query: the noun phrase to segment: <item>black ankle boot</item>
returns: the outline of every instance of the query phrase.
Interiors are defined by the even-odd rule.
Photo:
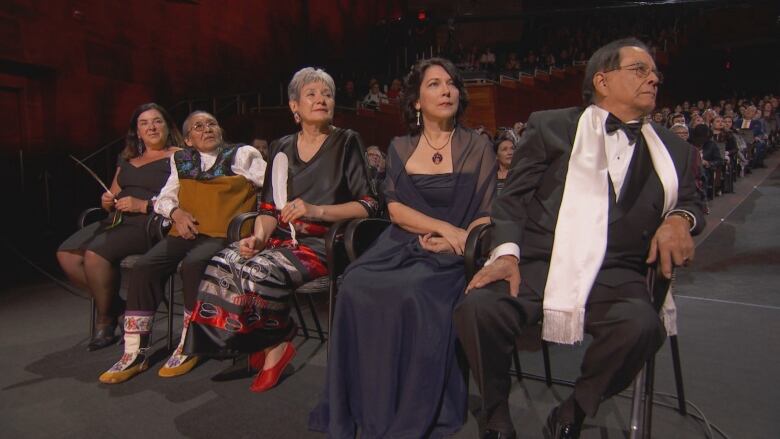
[[[87,347],[87,351],[95,351],[109,346],[117,342],[119,337],[115,335],[116,329],[116,324],[113,323],[101,328],[98,328],[94,336],[90,341]]]

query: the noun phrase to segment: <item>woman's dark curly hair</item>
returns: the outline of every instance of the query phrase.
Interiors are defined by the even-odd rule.
[[[125,146],[121,153],[122,158],[129,160],[144,154],[145,146],[139,137],[137,125],[139,116],[144,112],[150,110],[157,110],[164,119],[168,133],[165,146],[169,146],[184,147],[184,140],[179,130],[168,112],[161,106],[155,103],[147,103],[141,105],[135,109],[131,118],[129,127],[126,135]]]
[[[414,65],[404,81],[404,89],[403,98],[400,104],[402,117],[409,130],[412,134],[418,134],[422,129],[422,119],[420,127],[417,124],[417,112],[415,105],[419,99],[420,94],[420,90],[425,73],[428,68],[434,65],[440,66],[449,74],[452,79],[454,84],[459,91],[459,97],[458,108],[455,117],[456,123],[465,111],[468,105],[468,98],[467,91],[460,72],[451,61],[443,58],[421,59]]]

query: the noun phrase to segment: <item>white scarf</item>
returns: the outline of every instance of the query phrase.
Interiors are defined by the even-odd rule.
[[[589,294],[603,262],[607,245],[609,201],[609,178],[605,145],[605,116],[591,104],[580,117],[570,158],[556,227],[549,271],[543,299],[544,314],[542,336],[545,340],[558,343],[571,344],[582,341],[585,318],[585,306]],[[663,186],[664,192],[664,215],[676,206],[678,185],[677,174],[671,156],[661,140],[650,125],[645,122],[641,129],[649,151],[654,168]],[[672,331],[674,324],[668,319],[674,315],[672,309],[663,314],[668,331]],[[665,305],[674,306],[669,293]]]

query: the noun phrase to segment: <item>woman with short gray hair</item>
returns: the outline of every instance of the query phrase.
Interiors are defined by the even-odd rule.
[[[202,282],[187,344],[193,354],[234,355],[238,352],[250,353],[250,365],[259,371],[250,388],[254,392],[263,392],[275,386],[285,368],[295,354],[295,347],[290,341],[297,331],[294,322],[289,318],[291,293],[303,284],[328,274],[324,236],[333,222],[347,219],[374,216],[378,208],[376,196],[370,186],[362,142],[357,132],[332,126],[335,104],[333,79],[321,69],[305,68],[294,74],[289,86],[289,107],[300,130],[271,143],[268,169],[252,234],[218,253],[211,261]]]

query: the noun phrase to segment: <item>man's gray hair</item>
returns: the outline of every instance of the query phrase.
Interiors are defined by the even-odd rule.
[[[192,118],[199,115],[205,115],[210,117],[215,120],[217,119],[211,114],[205,111],[200,110],[196,110],[189,114],[184,121],[182,127],[182,132],[185,137],[189,134],[190,123]]]
[[[685,124],[677,123],[670,127],[670,131],[680,130],[684,130],[685,132],[689,132],[689,128]]]
[[[604,72],[616,69],[620,66],[620,50],[624,47],[637,47],[649,53],[650,52],[647,46],[639,40],[635,38],[625,38],[610,42],[595,51],[588,61],[585,71],[582,89],[583,104],[586,106],[595,103],[595,88],[593,84],[593,79],[596,74],[600,72]]]
[[[313,82],[322,82],[329,87],[333,97],[335,98],[335,94],[336,92],[334,80],[328,73],[321,69],[317,69],[310,67],[306,67],[296,72],[288,85],[288,96],[290,101],[299,101],[300,97],[300,91],[304,86]]]

